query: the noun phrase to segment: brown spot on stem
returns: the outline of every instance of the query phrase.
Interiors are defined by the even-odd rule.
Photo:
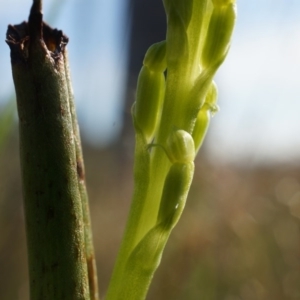
[[[88,275],[89,286],[91,299],[98,299],[98,290],[97,277],[96,264],[94,256],[91,256],[87,257]]]
[[[77,173],[79,180],[83,181],[85,180],[85,176],[83,164],[82,160],[79,160],[78,158],[77,163]]]

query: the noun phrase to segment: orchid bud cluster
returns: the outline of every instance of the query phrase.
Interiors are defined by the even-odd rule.
[[[166,40],[151,46],[146,54],[138,80],[135,105],[133,111],[134,122],[135,126],[143,136],[146,143],[153,143],[162,147],[171,165],[169,170],[166,174],[165,185],[168,185],[170,172],[178,172],[183,169],[172,166],[180,164],[188,164],[194,161],[195,156],[202,144],[210,122],[211,116],[218,111],[217,100],[217,87],[213,79],[218,68],[224,60],[229,50],[232,33],[236,18],[236,12],[235,1],[231,0],[184,0],[163,0],[167,17],[168,30]],[[152,163],[156,162],[153,154]],[[165,186],[162,193],[165,196]]]
[[[144,299],[154,273],[158,266],[166,243],[172,229],[178,221],[184,208],[194,173],[194,159],[204,140],[212,115],[218,111],[217,100],[217,87],[213,80],[215,73],[224,60],[229,50],[232,33],[236,18],[235,0],[163,0],[167,19],[167,29],[166,40],[152,45],[146,53],[138,79],[135,102],[132,110],[136,139],[134,177],[135,187],[132,205],[126,231],[108,295],[108,300],[119,299]]]
[[[141,71],[139,75],[136,96],[136,100],[133,112],[135,120],[135,125],[139,127],[148,143],[154,139],[164,145],[168,135],[172,134],[172,128],[184,129],[192,135],[197,152],[202,144],[211,117],[217,110],[217,88],[213,78],[218,68],[227,55],[236,18],[236,6],[234,0],[207,0],[203,1],[181,0],[163,0],[167,16],[168,26],[167,39],[150,47],[146,54]],[[159,139],[160,132],[164,132],[166,127],[170,131],[164,135],[165,142]],[[169,125],[165,123],[165,119],[169,121]],[[174,77],[174,72],[178,72]]]

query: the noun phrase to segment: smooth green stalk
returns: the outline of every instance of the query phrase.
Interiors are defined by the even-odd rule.
[[[134,114],[133,112],[133,119],[136,131],[135,165],[134,166],[134,180],[135,184],[133,198],[134,205],[131,206],[123,240],[119,254],[116,263],[117,269],[116,267],[105,299],[122,299],[122,285],[124,285],[124,271],[128,258],[134,247],[138,242],[137,237],[140,228],[136,224],[140,224],[143,222],[142,218],[142,213],[145,209],[145,201],[139,201],[139,199],[143,199],[147,196],[148,192],[150,176],[150,152],[146,149],[147,142],[143,135],[141,130],[135,121]]]
[[[126,280],[122,280],[120,286],[121,294],[111,299],[126,299],[139,300],[145,298],[154,273],[160,263],[163,251],[172,229],[178,221],[184,207],[188,191],[191,183],[194,166],[193,162],[188,163],[177,163],[173,164],[166,178],[160,207],[156,225],[151,229],[135,247],[126,261],[124,272],[126,275]]]
[[[150,85],[141,85],[141,80],[138,81],[136,105],[139,109],[133,109],[133,116],[136,133],[135,176],[135,190],[129,217],[123,240],[107,295],[107,300],[126,299],[144,299],[154,273],[159,264],[164,247],[172,229],[177,222],[182,212],[193,176],[194,168],[193,160],[196,152],[202,144],[210,119],[210,113],[216,111],[216,89],[212,81],[217,70],[225,58],[229,48],[232,31],[235,20],[235,6],[232,1],[226,0],[163,0],[167,17],[167,33],[165,43],[166,51],[160,51],[158,46],[151,46],[145,56],[143,70],[147,67],[161,77],[165,60],[167,68],[164,98],[159,111],[152,111],[154,105],[140,100],[150,99],[149,94],[158,100],[159,91],[158,86],[156,91],[150,90]],[[147,124],[152,124],[150,136],[148,130],[150,126],[136,120],[147,119]],[[145,80],[152,82],[151,76],[142,71]],[[153,119],[159,112],[159,122]],[[153,140],[153,144],[146,144]]]
[[[27,239],[30,283],[30,299],[57,300],[90,300],[89,292],[82,203],[79,180],[81,173],[78,164],[80,153],[77,146],[77,134],[74,130],[75,119],[70,92],[69,76],[66,72],[66,65],[65,46],[68,40],[60,31],[52,29],[42,22],[41,1],[34,1],[29,18],[30,22],[8,27],[7,42],[11,49],[11,58],[13,77],[15,85],[19,118],[20,144],[20,150]]]

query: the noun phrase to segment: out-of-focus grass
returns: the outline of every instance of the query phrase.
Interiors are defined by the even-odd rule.
[[[206,165],[202,162],[198,167],[196,176],[186,212],[175,233],[166,253],[159,273],[154,282],[154,289],[161,294],[155,299],[224,299],[228,300],[243,299],[300,299],[300,258],[299,254],[300,244],[299,219],[300,197],[300,170],[283,166],[263,167],[251,170],[227,166],[219,167]],[[163,295],[164,286],[169,295]],[[173,280],[167,281],[168,276]]]
[[[200,153],[197,163],[196,174],[186,208],[180,221],[171,236],[158,271],[155,277],[147,299],[152,300],[220,300],[275,300],[300,299],[300,179],[300,168],[280,165],[266,167],[246,168],[234,166],[218,166],[207,163]],[[125,150],[118,147],[100,151],[84,145],[87,174],[87,180],[91,203],[92,218],[101,292],[103,294],[107,286],[127,216],[132,189],[132,165],[129,158],[124,155]],[[0,159],[0,300],[27,300],[28,296],[25,235],[22,204],[17,140],[13,137],[6,146]]]
[[[16,106],[14,97],[12,97],[5,105],[1,106],[0,107],[0,154],[3,147],[10,133],[13,126],[13,121],[16,110]]]

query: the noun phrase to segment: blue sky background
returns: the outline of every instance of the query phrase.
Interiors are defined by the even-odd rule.
[[[108,1],[90,0],[88,7],[85,1],[44,0],[44,20],[56,28],[62,29],[69,39],[68,49],[76,103],[82,134],[91,142],[104,146],[116,139],[122,125],[122,105],[125,86],[128,36],[129,26],[127,20],[127,0],[112,0]],[[9,48],[4,42],[5,33],[8,24],[17,24],[27,19],[32,1],[16,0],[6,1],[0,0],[0,29],[3,34],[3,43],[0,43],[0,105],[7,100],[14,90],[10,67]]]
[[[253,163],[287,162],[294,164],[300,162],[300,14],[300,0],[238,0],[238,19],[231,49],[227,59],[216,77],[220,95],[219,100],[220,112],[213,118],[205,146],[206,152],[210,153],[210,160]],[[106,145],[118,137],[122,123],[123,98],[125,86],[127,56],[128,24],[127,2],[123,0],[90,0],[88,8],[85,1],[80,0],[66,1],[44,1],[44,8],[45,20],[50,22],[53,26],[63,30],[71,38],[68,47],[77,107],[82,133],[89,140],[100,145]],[[27,18],[31,1],[27,0],[0,0],[0,29],[4,37],[7,25],[19,23]],[[0,105],[7,101],[13,90],[9,58],[9,49],[3,41],[0,45]],[[58,3],[63,3],[59,13],[52,8]]]
[[[300,1],[262,0],[248,1],[239,0],[238,5],[238,19],[231,50],[227,59],[216,77],[220,92],[219,102],[221,109],[213,121],[207,142],[210,153],[216,159],[242,160],[248,163],[288,162],[294,164],[299,163],[300,153],[300,17]]]

